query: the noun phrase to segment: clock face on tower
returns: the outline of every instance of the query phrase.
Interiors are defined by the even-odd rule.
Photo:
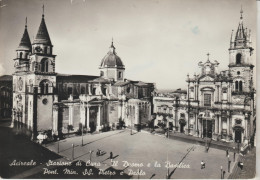
[[[18,88],[21,92],[23,85],[23,81],[21,77],[20,77],[18,81]]]
[[[35,47],[35,50],[38,52],[42,51],[41,47],[40,46],[36,46],[38,47]]]

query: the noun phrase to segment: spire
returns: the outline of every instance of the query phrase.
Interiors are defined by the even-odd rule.
[[[29,50],[30,52],[31,48],[31,43],[27,29],[27,18],[26,16],[25,23],[25,29],[21,40],[17,50]]]
[[[46,24],[45,25],[44,12],[44,4],[43,7],[43,11],[41,23],[39,27],[38,31],[35,38],[33,42],[33,44],[39,44],[52,45],[49,35]]]
[[[247,35],[243,26],[243,10],[241,5],[240,15],[241,13],[240,20],[236,34],[235,39],[235,46],[244,46],[246,42],[247,37],[246,37]]]

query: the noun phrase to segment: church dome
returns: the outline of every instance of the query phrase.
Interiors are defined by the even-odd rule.
[[[110,49],[106,56],[102,59],[100,66],[101,68],[114,67],[124,68],[123,62],[122,61],[120,57],[116,54],[115,49],[116,49],[113,44],[113,41],[110,47]]]

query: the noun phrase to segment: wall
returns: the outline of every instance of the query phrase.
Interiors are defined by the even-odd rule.
[[[49,95],[38,95],[37,98],[38,98],[37,101],[37,130],[39,131],[52,129],[52,111],[53,97]],[[47,103],[45,104],[43,103],[45,98],[46,100],[47,98]]]

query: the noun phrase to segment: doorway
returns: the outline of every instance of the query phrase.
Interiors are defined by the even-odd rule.
[[[212,120],[203,120],[203,137],[205,137],[212,138]]]
[[[235,130],[235,142],[237,143],[241,143],[241,134],[242,134],[241,130]]]
[[[184,128],[186,124],[184,123],[180,123],[180,132],[183,133],[184,133]]]

